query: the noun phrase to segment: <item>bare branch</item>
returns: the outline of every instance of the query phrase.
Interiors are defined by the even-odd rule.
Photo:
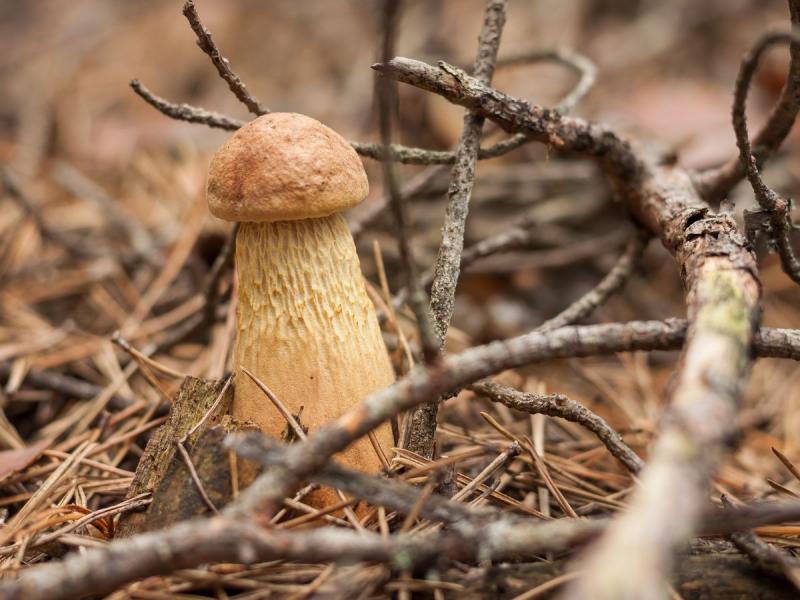
[[[190,520],[163,530],[114,541],[106,547],[72,555],[62,561],[27,568],[17,580],[0,582],[0,597],[4,600],[68,600],[89,595],[102,596],[129,582],[207,563],[234,562],[248,564],[273,560],[347,563],[356,561],[387,564],[400,569],[408,569],[418,565],[434,565],[440,560],[458,560],[469,563],[534,556],[548,552],[559,552],[590,540],[605,527],[606,521],[570,519],[518,524],[500,521],[479,526],[463,526],[422,536],[398,535],[385,538],[376,533],[328,527],[294,532],[273,528],[258,528],[249,523],[220,516]],[[800,517],[800,502],[715,511],[708,533],[725,534],[738,529],[794,520]]]
[[[456,162],[451,174],[442,240],[436,260],[431,292],[431,307],[434,317],[436,332],[442,344],[446,338],[454,306],[454,300],[459,274],[465,227],[474,180],[477,157],[484,118],[469,112],[465,114],[463,132],[456,150]],[[474,79],[484,84],[490,83],[493,74],[503,26],[505,22],[505,0],[490,0],[479,39],[478,52],[473,71]]]
[[[576,118],[563,116],[557,112],[502,93],[465,74],[460,74],[458,80],[451,74],[452,69],[432,66],[417,60],[398,57],[386,63],[375,64],[372,68],[386,76],[442,96],[450,102],[464,107],[495,122],[505,131],[524,134],[531,139],[547,144],[555,150],[578,153],[596,159],[608,174],[621,178],[627,177],[632,185],[638,181],[638,176],[643,168],[642,160],[634,153],[630,143],[608,128]]]
[[[388,564],[400,569],[409,569],[419,565],[431,565],[445,559],[469,562],[535,555],[551,551],[557,552],[589,539],[603,526],[586,520],[563,519],[520,527],[511,527],[503,523],[456,532],[438,532],[424,536],[398,535],[385,538],[376,533],[328,527],[299,531],[258,528],[249,523],[221,517],[188,521],[164,530],[116,541],[105,548],[72,555],[64,561],[27,569],[19,580],[0,582],[0,597],[4,600],[69,600],[90,595],[102,597],[128,582],[206,563],[233,562],[248,564],[273,560],[349,563],[357,561]]]

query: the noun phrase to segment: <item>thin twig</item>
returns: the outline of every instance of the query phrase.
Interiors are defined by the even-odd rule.
[[[505,449],[479,472],[469,483],[453,496],[452,500],[457,501],[461,501],[467,498],[472,492],[476,490],[499,469],[503,467],[509,460],[514,458],[520,454],[521,450],[520,445],[516,442],[514,442]]]
[[[141,368],[152,369],[170,377],[183,380],[187,374],[175,370],[165,365],[154,360],[137,349],[118,331],[111,335],[111,342],[118,346],[138,362]],[[153,387],[158,387],[155,383]]]
[[[553,480],[545,463],[543,457],[539,455],[530,439],[526,437],[523,441],[526,449],[532,459],[537,470],[547,489],[554,498],[563,512],[568,516],[574,518],[578,518],[577,514],[562,493]]]
[[[258,377],[245,367],[240,367],[240,370],[251,379],[256,386],[263,392],[285,420],[291,429],[296,438],[301,440],[305,440],[307,435],[305,430],[296,418],[286,406],[274,393],[268,386],[261,381]]]
[[[579,77],[578,81],[565,97],[554,108],[563,114],[571,112],[585,97],[594,85],[597,73],[597,69],[594,63],[586,57],[566,47],[556,47],[558,48],[534,50],[501,57],[497,60],[497,68],[547,61],[552,61],[560,63],[575,71]]]
[[[464,117],[464,124],[461,137],[455,152],[456,158],[451,174],[441,242],[435,263],[430,302],[434,330],[440,345],[444,346],[454,309],[456,288],[458,283],[466,222],[475,176],[475,171],[484,121],[483,116],[467,111]],[[477,55],[473,67],[473,76],[479,83],[488,84],[493,76],[502,32],[506,17],[506,0],[489,0],[485,12],[484,22],[479,36]],[[433,457],[439,400],[434,400],[416,408],[409,416],[408,423],[409,436],[407,448],[427,458]]]
[[[181,443],[185,443],[196,431],[198,431],[214,412],[222,401],[224,397],[234,380],[234,375],[232,374],[227,376],[223,385],[214,401],[200,420],[191,428],[187,432],[181,439]]]
[[[457,161],[455,152],[447,150],[435,150],[405,146],[397,144],[392,144],[388,151],[392,159],[396,162],[404,164],[423,165],[452,165]],[[478,160],[483,160],[500,157],[518,148],[531,141],[526,135],[511,137],[479,150],[478,155]],[[387,153],[385,146],[381,144],[351,141],[351,145],[359,155],[376,160],[383,160]]]
[[[743,530],[730,533],[730,539],[739,550],[746,555],[764,572],[773,576],[785,577],[800,591],[800,562],[794,560],[787,554],[779,549],[774,547],[762,540],[752,530]],[[724,494],[721,499],[722,505],[727,508],[734,507]]]
[[[182,441],[180,440],[176,440],[175,445],[184,463],[188,470],[198,492],[203,501],[212,513],[219,514],[218,510],[207,494],[204,486],[195,468],[192,460]]]
[[[484,117],[467,112],[464,118],[464,127],[456,152],[456,162],[452,170],[441,243],[435,264],[431,293],[431,304],[436,332],[441,342],[445,341],[454,307],[454,300],[459,274],[465,227],[474,181],[477,157]],[[493,74],[502,31],[505,21],[505,0],[490,0],[487,6],[484,22],[479,38],[478,53],[473,70],[473,77],[482,84],[489,84]]]
[[[224,115],[187,104],[176,104],[156,95],[152,92],[137,79],[132,79],[129,84],[133,91],[149,104],[165,115],[173,119],[193,123],[203,124],[210,127],[233,131],[237,130],[245,124],[244,122]]]
[[[183,14],[188,21],[197,38],[197,44],[202,51],[208,55],[220,76],[228,85],[231,91],[248,109],[252,114],[261,115],[268,113],[269,109],[261,104],[247,89],[245,85],[238,76],[231,68],[228,59],[221,55],[208,30],[202,23],[192,0],[187,0],[183,8]]]
[[[774,454],[792,475],[797,481],[800,481],[800,469],[781,452],[774,447],[770,448]]]
[[[388,154],[383,163],[384,184],[389,198],[389,203],[395,219],[395,233],[406,278],[406,285],[410,293],[408,302],[416,317],[423,357],[426,364],[431,364],[437,359],[439,352],[439,343],[428,310],[428,300],[420,283],[408,233],[406,207],[398,185],[393,163]],[[392,131],[391,112],[396,96],[396,83],[379,77],[375,88],[378,94],[379,118],[382,141],[386,147],[390,146]],[[383,36],[381,52],[382,60],[386,60],[392,56],[400,13],[401,3],[395,0],[387,0],[384,5],[383,18]]]
[[[630,241],[622,254],[609,273],[591,290],[557,315],[540,325],[537,329],[541,331],[547,331],[578,322],[588,316],[608,300],[608,298],[621,288],[631,276],[639,261],[649,239],[648,235],[640,230]]]

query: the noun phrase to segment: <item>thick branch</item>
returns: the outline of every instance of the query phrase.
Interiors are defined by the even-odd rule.
[[[88,595],[102,596],[131,581],[212,562],[234,562],[248,564],[279,559],[309,562],[330,562],[343,563],[362,562],[385,563],[401,569],[409,569],[419,565],[435,565],[438,561],[457,560],[468,562],[524,556],[531,557],[549,551],[561,551],[587,539],[603,525],[566,519],[511,528],[503,523],[475,529],[470,533],[446,532],[423,536],[398,535],[385,538],[375,533],[337,528],[322,528],[300,532],[254,527],[249,523],[223,517],[214,517],[209,519],[187,521],[166,530],[117,541],[105,548],[74,555],[61,562],[27,569],[18,581],[0,583],[0,597],[4,600],[70,600]]]
[[[496,123],[505,131],[525,134],[532,139],[547,144],[557,150],[581,154],[597,159],[608,173],[620,178],[636,179],[642,168],[642,161],[633,151],[629,142],[607,128],[576,118],[563,116],[557,111],[534,105],[496,90],[462,73],[458,80],[444,68],[437,68],[420,61],[399,57],[388,62],[372,65],[374,69],[386,76],[442,96],[453,103],[462,106]]]
[[[356,562],[385,563],[400,569],[408,569],[418,565],[435,566],[439,561],[456,560],[473,563],[481,561],[528,558],[548,552],[563,552],[594,537],[605,525],[605,521],[562,519],[547,522],[515,523],[500,521],[477,527],[458,528],[422,536],[397,535],[386,538],[374,533],[337,528],[321,528],[307,531],[293,532],[274,528],[264,529],[239,520],[218,516],[187,521],[164,530],[115,541],[103,548],[74,554],[62,561],[27,568],[18,580],[0,582],[0,600],[69,600],[89,595],[102,596],[131,581],[215,562],[234,562],[248,564],[273,560],[294,560],[306,562]],[[716,511],[718,519],[708,533],[726,534],[737,529],[797,519],[800,515],[800,503],[787,503],[773,506]]]

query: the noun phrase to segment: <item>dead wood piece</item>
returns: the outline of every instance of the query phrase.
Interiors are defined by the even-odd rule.
[[[225,415],[219,425],[214,426],[203,432],[188,454],[197,479],[195,482],[188,464],[176,457],[171,460],[165,475],[153,493],[153,503],[145,514],[140,531],[154,531],[183,520],[209,513],[208,501],[215,507],[222,507],[233,498],[231,466],[228,453],[223,443],[227,434],[249,429],[256,431],[256,427],[241,423],[232,417]],[[237,475],[242,480],[242,468],[256,470],[249,461],[238,461],[239,471]],[[253,472],[249,479],[256,477]],[[198,488],[198,481],[202,487]]]
[[[223,418],[229,411],[232,400],[232,391],[224,379],[217,382],[187,377],[175,397],[166,423],[153,434],[148,443],[126,497],[130,498],[147,491],[153,491],[153,501],[146,512],[134,512],[123,516],[119,525],[117,537],[125,537],[157,527],[163,526],[165,517],[164,511],[182,507],[184,511],[188,511],[194,497],[198,493],[189,476],[183,478],[183,484],[176,489],[175,482],[181,479],[180,475],[188,475],[188,468],[178,455],[176,443],[182,441],[188,449],[197,450],[197,464],[208,468],[207,462],[213,462],[212,436],[200,444],[201,437],[210,429],[222,424]],[[171,518],[171,523],[181,519],[176,515]],[[220,450],[218,460],[227,455]],[[170,508],[162,507],[162,503],[170,504]],[[179,498],[170,497],[177,491]],[[196,425],[202,421],[202,425],[193,431]]]

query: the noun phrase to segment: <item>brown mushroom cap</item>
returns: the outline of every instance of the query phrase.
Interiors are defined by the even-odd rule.
[[[210,212],[220,219],[248,222],[271,222],[323,217],[359,204],[368,194],[368,181],[361,161],[349,143],[337,133],[311,117],[292,113],[270,113],[259,117],[242,127],[216,152],[211,162],[207,187],[207,196]]]

